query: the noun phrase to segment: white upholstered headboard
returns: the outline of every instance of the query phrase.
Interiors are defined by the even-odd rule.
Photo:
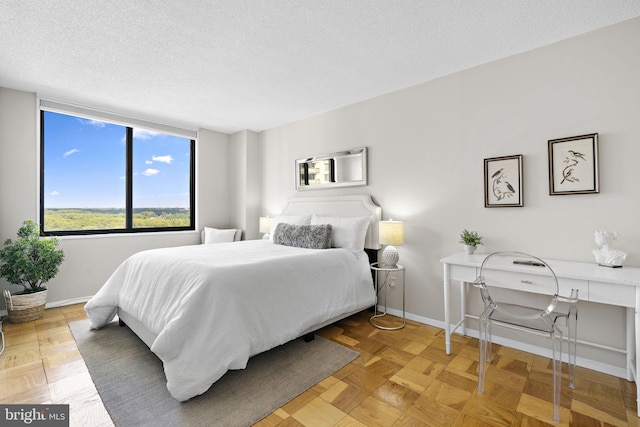
[[[323,216],[352,217],[362,217],[366,216],[370,218],[370,222],[365,241],[365,248],[370,249],[380,249],[378,234],[378,223],[382,218],[382,214],[381,207],[374,203],[370,195],[347,195],[339,196],[301,197],[290,199],[287,205],[283,211],[283,214],[294,215],[310,215],[315,214]]]

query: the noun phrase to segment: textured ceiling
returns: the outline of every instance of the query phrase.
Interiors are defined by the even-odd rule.
[[[222,1],[188,0],[102,0],[1,0],[0,5],[0,86],[35,92],[43,96],[176,124],[233,132],[246,129],[261,131],[535,48],[625,20],[640,16],[640,0],[234,0]]]

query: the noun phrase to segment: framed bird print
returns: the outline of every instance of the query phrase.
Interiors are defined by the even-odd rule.
[[[599,193],[598,148],[598,133],[551,140],[548,141],[549,173],[549,195],[561,195],[576,194]]]
[[[484,159],[484,206],[488,208],[491,207],[523,207],[523,185],[522,181],[523,155],[513,155],[511,156],[497,157]]]

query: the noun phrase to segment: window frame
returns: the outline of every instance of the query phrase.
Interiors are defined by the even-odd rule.
[[[145,233],[172,232],[194,231],[196,227],[196,200],[195,196],[196,188],[196,132],[148,122],[136,119],[130,119],[110,113],[101,113],[95,110],[84,109],[84,107],[70,106],[68,110],[61,104],[51,101],[41,100],[39,108],[40,147],[39,160],[39,214],[40,234],[44,236],[70,236]],[[68,115],[84,119],[89,118],[126,127],[126,145],[125,210],[125,227],[112,229],[80,230],[45,230],[45,223],[44,219],[45,207],[45,115],[46,111]],[[190,209],[189,216],[190,226],[184,226],[136,228],[133,224],[133,128],[141,127],[176,136],[190,140],[189,183],[189,197]],[[178,132],[168,130],[166,129],[178,129]],[[120,120],[112,120],[115,115]],[[87,111],[86,115],[81,113]]]

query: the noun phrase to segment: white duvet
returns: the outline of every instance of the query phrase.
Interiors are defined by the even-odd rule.
[[[340,315],[371,306],[376,302],[367,255],[357,256],[347,249],[303,249],[279,245],[263,240],[247,241],[149,250],[135,254],[122,263],[99,291],[85,306],[92,328],[99,328],[113,320],[118,306],[139,320],[157,336],[150,349],[163,361],[169,391],[176,400],[183,401],[203,393],[228,370],[245,368],[249,357],[294,339],[312,327]]]

